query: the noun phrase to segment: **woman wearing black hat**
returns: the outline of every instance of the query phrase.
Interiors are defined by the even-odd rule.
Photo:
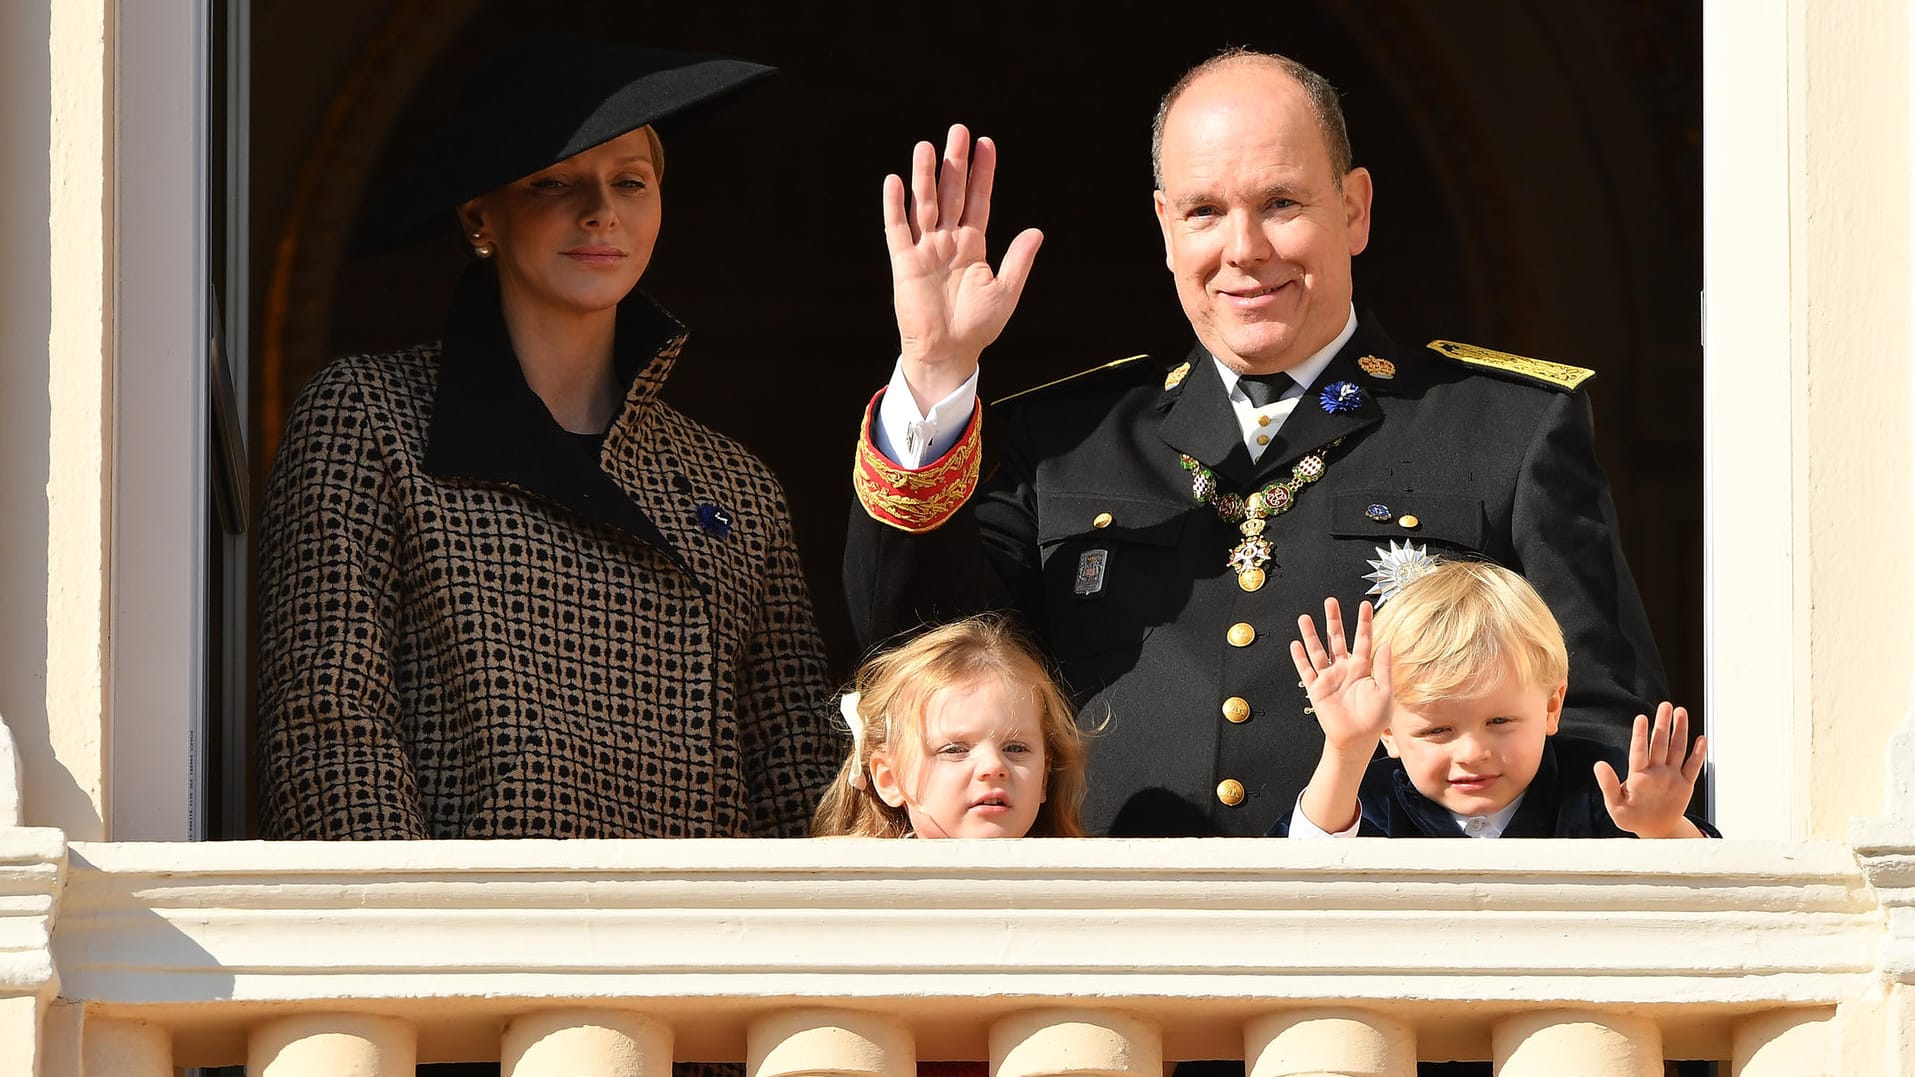
[[[416,233],[420,217],[457,218],[476,261],[459,286],[442,343],[334,361],[303,390],[277,455],[261,529],[261,831],[274,839],[800,835],[839,754],[828,721],[830,687],[780,485],[746,449],[677,412],[657,395],[685,340],[684,329],[636,289],[661,225],[662,147],[650,124],[769,73],[743,61],[540,37],[497,61],[513,78],[478,77],[449,125],[425,145],[375,217],[385,236]]]

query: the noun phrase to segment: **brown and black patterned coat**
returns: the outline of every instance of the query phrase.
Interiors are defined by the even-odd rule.
[[[746,449],[683,415],[656,397],[686,338],[678,324],[637,293],[621,306],[616,338],[629,396],[597,452],[557,425],[524,380],[508,341],[491,271],[476,268],[460,288],[443,344],[335,361],[311,381],[292,414],[273,472],[260,536],[260,825],[266,837],[316,839],[799,835],[838,762],[825,665],[782,491],[769,470]]]

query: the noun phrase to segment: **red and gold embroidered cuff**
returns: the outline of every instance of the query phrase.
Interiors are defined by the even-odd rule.
[[[877,521],[910,533],[930,532],[945,523],[974,492],[978,484],[981,456],[982,402],[976,403],[965,435],[938,460],[916,471],[899,467],[878,450],[871,432],[882,394],[881,390],[868,404],[861,427],[853,474],[854,491],[866,512]]]

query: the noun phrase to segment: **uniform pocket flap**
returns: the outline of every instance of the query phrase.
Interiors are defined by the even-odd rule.
[[[1132,500],[1119,497],[1082,494],[1060,494],[1040,499],[1039,547],[1048,547],[1073,538],[1085,538],[1100,542],[1161,546],[1175,546],[1194,505],[1154,500]]]
[[[1338,494],[1333,503],[1332,534],[1340,538],[1366,538],[1378,541],[1430,541],[1471,550],[1481,550],[1486,519],[1480,499],[1398,491],[1379,490]]]

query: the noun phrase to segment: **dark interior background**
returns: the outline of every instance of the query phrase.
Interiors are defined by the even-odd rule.
[[[856,660],[838,584],[851,453],[859,407],[887,376],[896,350],[878,202],[882,176],[906,167],[912,144],[962,120],[1001,146],[994,249],[1026,225],[1048,234],[1021,308],[987,358],[983,392],[990,398],[1136,352],[1182,352],[1189,344],[1150,207],[1149,123],[1160,95],[1184,69],[1229,43],[1281,51],[1316,67],[1342,89],[1357,161],[1376,174],[1377,198],[1371,248],[1357,260],[1357,302],[1406,343],[1442,336],[1593,368],[1600,448],[1622,516],[1626,544],[1679,699],[1701,708],[1700,244],[1701,5],[1640,0],[1280,0],[1250,9],[985,2],[952,8],[868,3],[837,4],[334,0],[324,5],[256,0],[252,25],[253,465],[261,485],[287,408],[306,378],[330,356],[436,338],[451,283],[469,256],[455,235],[370,259],[347,259],[344,240],[387,160],[447,109],[454,89],[502,39],[532,28],[569,29],[637,43],[734,53],[782,67],[779,77],[690,126],[666,125],[665,227],[644,286],[691,327],[693,340],[666,393],[676,406],[751,445],[784,479],[835,671],[847,674]]]

